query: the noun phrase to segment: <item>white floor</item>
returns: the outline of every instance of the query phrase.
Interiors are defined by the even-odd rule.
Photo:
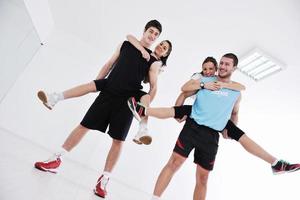
[[[33,143],[5,130],[0,128],[0,181],[0,199],[3,200],[72,200],[82,199],[89,200],[103,199],[93,194],[93,189],[99,174],[94,170],[73,161],[66,159],[63,160],[63,165],[58,174],[45,173],[35,169],[32,164],[38,159],[49,156],[49,152],[44,148]],[[109,193],[106,199],[111,200],[133,200],[150,199],[150,195],[144,192],[134,188],[119,181],[112,177],[108,187]]]
[[[98,197],[93,194],[93,190],[96,181],[99,175],[97,171],[74,161],[64,158],[62,166],[58,174],[53,174],[39,171],[33,167],[33,163],[41,158],[46,158],[51,154],[48,150],[16,135],[0,127],[0,200],[82,200],[98,200],[103,198]],[[299,181],[299,173],[295,173],[277,176],[272,175],[259,177],[259,168],[257,168],[255,173],[244,173],[249,170],[244,169],[242,182],[238,176],[234,176],[225,169],[223,164],[223,172],[219,174],[217,170],[211,177],[211,182],[219,181],[222,186],[218,187],[214,183],[214,187],[209,189],[209,199],[223,200],[233,196],[233,199],[253,199],[248,197],[252,196],[261,199],[269,199],[278,200],[287,197],[287,199],[296,200],[300,198],[298,185]],[[109,193],[106,199],[111,200],[149,200],[152,195],[133,187],[113,177],[112,177],[108,186]],[[229,179],[239,180],[234,185],[230,186]],[[270,172],[269,166],[265,170],[263,174]],[[221,174],[227,182],[223,182],[220,178]],[[231,166],[236,166],[231,164],[230,171],[235,171]],[[229,177],[224,177],[226,173]]]

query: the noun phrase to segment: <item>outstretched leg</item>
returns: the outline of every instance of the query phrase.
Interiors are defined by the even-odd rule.
[[[225,138],[229,137],[239,142],[243,147],[243,148],[251,154],[263,160],[271,165],[272,170],[274,174],[278,174],[286,172],[291,172],[296,171],[300,169],[300,164],[290,164],[287,162],[283,160],[279,160],[275,157],[269,153],[245,134],[242,130],[237,127],[233,122],[229,120],[226,126],[227,132],[225,129],[225,133],[223,130],[223,137],[225,134]]]
[[[270,164],[273,164],[277,159],[265,150],[259,145],[256,143],[250,138],[245,134],[237,141],[242,145],[244,149],[253,155],[258,157]]]
[[[71,98],[79,97],[87,94],[92,92],[96,92],[97,90],[96,85],[94,81],[88,83],[86,83],[64,91],[62,92],[56,92],[48,94],[47,93],[43,91],[39,91],[37,94],[38,97],[42,102],[48,109],[52,110],[53,108],[59,101]]]

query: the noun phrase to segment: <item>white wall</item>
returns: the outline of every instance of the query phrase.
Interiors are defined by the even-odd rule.
[[[51,33],[54,27],[54,23],[48,2],[48,0],[24,0],[24,1],[33,23],[39,36],[41,42],[43,43],[47,42],[47,39]]]
[[[19,75],[21,74],[36,52],[40,46],[40,42],[29,15],[24,4],[23,0],[14,0],[12,1],[4,0],[0,2],[0,30],[1,28],[0,37],[0,91],[0,102],[4,97],[9,89],[14,83]]]

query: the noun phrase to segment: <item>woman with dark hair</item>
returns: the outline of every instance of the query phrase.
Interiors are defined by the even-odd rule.
[[[179,121],[183,121],[182,117],[187,116],[191,113],[191,105],[182,105],[185,99],[191,95],[188,93],[184,92],[179,95],[177,99],[174,107],[163,107],[157,108],[149,107],[144,109],[143,102],[134,104],[135,101],[133,97],[128,100],[129,107],[133,113],[134,117],[139,121],[141,121],[143,117],[143,112],[139,112],[139,108],[134,108],[138,105],[138,107],[142,109],[142,111],[146,111],[145,116],[149,116],[158,118],[163,119],[170,118],[174,118]],[[193,74],[191,79],[196,80],[201,80],[202,77],[208,77],[215,76],[217,69],[218,64],[215,58],[211,57],[207,57],[202,64],[202,71]],[[235,82],[229,83],[213,82],[204,84],[203,88],[211,90],[217,90],[221,88],[225,88],[240,91],[245,89],[245,87],[239,83]]]

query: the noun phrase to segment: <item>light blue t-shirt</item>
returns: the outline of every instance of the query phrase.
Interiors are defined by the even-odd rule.
[[[192,112],[190,117],[195,120],[197,124],[206,126],[218,131],[222,131],[225,127],[227,123],[231,116],[232,111],[235,103],[240,95],[240,92],[238,91],[222,88],[222,89],[215,91],[204,89],[199,90],[196,95],[196,99],[192,107]],[[217,81],[217,77],[202,77],[201,81],[205,83],[208,82]]]

